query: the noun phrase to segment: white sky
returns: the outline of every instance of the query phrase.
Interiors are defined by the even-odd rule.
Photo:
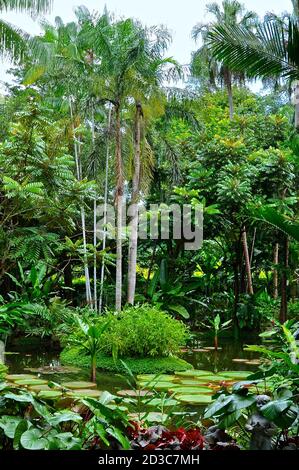
[[[204,22],[209,19],[205,11],[205,5],[213,0],[100,0],[54,0],[54,7],[52,13],[47,17],[50,21],[59,15],[65,23],[74,19],[74,7],[83,4],[91,11],[98,11],[102,12],[105,5],[107,6],[108,10],[115,13],[120,16],[133,17],[142,21],[142,23],[149,25],[157,25],[161,24],[166,25],[173,35],[173,42],[168,53],[182,64],[189,63],[191,51],[197,49],[191,37],[191,31],[194,25],[199,22]],[[291,11],[291,0],[240,0],[248,10],[253,10],[261,16],[270,11],[277,13],[284,11]],[[29,16],[18,13],[9,13],[7,14],[0,14],[1,18],[6,20],[20,27],[24,30],[32,34],[37,34],[40,32],[38,21],[33,21]],[[9,65],[0,61],[0,81],[8,80],[9,78],[5,71]]]

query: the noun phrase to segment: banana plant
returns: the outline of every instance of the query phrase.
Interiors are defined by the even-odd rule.
[[[219,347],[219,336],[221,332],[227,329],[228,329],[232,322],[232,320],[229,320],[225,322],[221,323],[221,319],[219,314],[218,314],[212,319],[208,319],[208,324],[204,324],[205,327],[212,330],[213,331],[214,341],[214,347],[215,351],[217,351]]]
[[[91,381],[96,383],[97,354],[99,353],[101,346],[101,340],[102,336],[109,326],[110,322],[111,321],[107,321],[98,323],[91,319],[81,319],[78,315],[74,316],[75,322],[76,327],[73,333],[69,338],[68,343],[77,346],[84,351],[90,356],[91,370]]]

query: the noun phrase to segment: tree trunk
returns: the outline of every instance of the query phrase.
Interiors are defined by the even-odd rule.
[[[284,265],[281,277],[281,299],[280,314],[280,318],[279,316],[280,323],[285,323],[287,319],[287,311],[288,307],[287,302],[287,294],[288,278],[289,256],[289,239],[286,235],[284,239],[283,249]]]
[[[116,147],[115,153],[116,157],[116,188],[115,201],[117,222],[116,233],[116,288],[115,305],[116,311],[120,311],[122,306],[122,229],[123,207],[123,195],[124,191],[123,172],[121,142],[121,121],[120,106],[119,103],[115,106],[115,113],[116,127],[115,131]]]
[[[104,222],[103,240],[102,251],[105,252],[106,246],[106,238],[107,240],[106,233],[107,213],[108,191],[108,187],[109,165],[109,150],[110,152],[109,143],[109,138],[111,123],[111,108],[109,108],[108,118],[107,133],[106,153],[105,172],[105,178],[104,201],[104,219],[103,224]],[[103,289],[105,273],[105,253],[102,259],[101,270],[100,285],[99,308],[99,313],[103,312],[102,311],[103,301]]]
[[[299,130],[299,81],[296,81],[295,85],[294,94],[295,115],[295,128],[298,132]]]
[[[276,299],[278,298],[278,273],[277,266],[279,262],[279,243],[275,243],[273,257],[273,263],[275,267],[274,266],[273,273],[273,298]]]
[[[83,235],[83,254],[84,266],[85,278],[86,296],[86,300],[87,304],[91,304],[92,298],[91,293],[91,289],[89,271],[88,261],[87,254],[87,243],[86,232],[85,215],[85,211],[83,207],[81,209],[82,237]],[[73,131],[74,144],[75,160],[77,176],[79,182],[82,178],[82,170],[80,158],[80,148],[77,143],[75,135],[74,120],[72,104],[71,97],[69,100],[71,120]]]
[[[93,237],[94,259],[94,267],[93,271],[94,281],[94,286],[93,291],[94,289],[93,306],[95,311],[97,311],[97,254],[97,196],[96,194],[94,199],[93,216]],[[92,122],[91,126],[92,134],[92,141],[93,151],[95,154],[95,125],[94,106],[92,102]],[[97,176],[97,162],[95,156],[94,167],[94,179],[96,182]]]
[[[244,255],[246,271],[247,281],[247,290],[250,295],[254,294],[253,293],[253,287],[252,280],[251,267],[249,253],[248,248],[247,237],[246,228],[245,225],[242,229],[242,242]]]
[[[131,219],[130,226],[131,230],[130,235],[130,239],[128,263],[128,295],[127,302],[133,306],[135,297],[136,281],[137,252],[138,244],[138,207],[140,187],[140,177],[141,155],[141,130],[142,108],[139,102],[136,105],[135,128],[134,157],[134,170],[132,182],[132,190],[131,205],[130,209],[131,213]]]
[[[92,356],[91,367],[91,381],[95,383],[96,383],[96,364],[97,360],[96,359],[96,354],[93,358]]]
[[[233,119],[234,111],[233,97],[232,90],[232,75],[230,71],[226,68],[225,67],[224,75],[224,79],[226,86],[228,95],[229,109],[229,115],[231,121]]]

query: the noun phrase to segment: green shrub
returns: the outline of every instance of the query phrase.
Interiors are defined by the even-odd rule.
[[[105,356],[112,356],[112,352],[116,350],[118,357],[163,357],[177,354],[181,347],[185,345],[188,337],[188,331],[186,326],[182,323],[156,307],[145,304],[127,308],[119,314],[107,314],[111,322],[109,327],[102,337],[101,346],[101,350]],[[103,318],[107,321],[107,315]]]
[[[134,374],[147,374],[172,373],[176,371],[185,371],[193,368],[192,365],[182,359],[174,357],[163,357],[161,358],[123,358],[123,360],[129,368]],[[60,357],[63,364],[70,364],[80,367],[89,368],[90,366],[90,357],[81,353],[80,348],[75,347],[71,348],[67,348],[62,352]],[[97,370],[104,370],[113,373],[126,373],[126,370],[121,360],[115,360],[111,357],[99,355],[97,357]]]

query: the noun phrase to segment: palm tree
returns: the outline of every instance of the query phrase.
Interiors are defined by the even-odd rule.
[[[298,0],[293,0],[294,10],[292,14],[279,18],[274,16],[266,17],[263,23],[256,26],[254,30],[250,30],[243,24],[216,24],[210,31],[208,35],[208,44],[215,59],[222,61],[233,71],[244,71],[249,77],[266,79],[269,78],[277,78],[295,82],[295,127],[299,128],[299,89],[298,85],[299,75],[299,4]]]
[[[18,28],[5,21],[0,19],[0,56],[7,55],[12,61],[18,61],[24,57],[26,46],[26,41],[27,35]],[[0,13],[2,12],[13,11],[29,13],[34,15],[48,12],[52,6],[53,0],[0,0]]]
[[[245,11],[243,6],[237,0],[223,0],[222,4],[222,8],[216,3],[207,4],[207,12],[214,16],[215,20],[211,23],[205,24],[197,24],[193,29],[192,35],[196,42],[200,36],[203,44],[193,55],[192,66],[193,74],[196,76],[208,75],[210,84],[212,88],[216,88],[219,81],[225,85],[228,95],[230,119],[232,119],[234,111],[232,89],[232,84],[235,79],[240,82],[244,81],[244,75],[237,70],[233,74],[231,70],[222,60],[218,60],[212,54],[208,44],[209,34],[212,29],[221,25],[229,26],[238,25],[242,25],[247,28],[251,28],[257,21],[257,15],[251,11]]]

